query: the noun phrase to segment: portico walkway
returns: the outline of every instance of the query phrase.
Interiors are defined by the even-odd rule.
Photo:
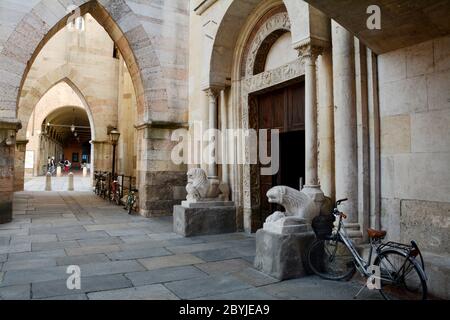
[[[25,178],[24,191],[45,191],[46,177],[44,176],[38,176],[34,177]],[[74,191],[92,191],[91,179],[89,176],[83,177],[81,173],[74,173]],[[67,174],[63,174],[61,177],[52,176],[51,181],[52,191],[68,191],[68,178]]]
[[[22,192],[15,195],[13,223],[0,225],[0,299],[351,299],[361,286],[355,282],[332,282],[313,277],[280,282],[255,270],[252,266],[255,250],[254,237],[241,233],[190,238],[184,238],[172,233],[172,217],[167,217],[147,219],[139,216],[130,216],[120,207],[111,205],[96,197],[90,192]],[[65,282],[70,275],[66,273],[68,265],[79,265],[81,272],[81,290],[68,290]],[[379,294],[366,290],[361,298],[379,298]]]

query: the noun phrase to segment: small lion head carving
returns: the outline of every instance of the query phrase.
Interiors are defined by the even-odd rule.
[[[301,191],[291,188],[287,186],[275,186],[266,193],[269,203],[275,203],[280,205],[285,208],[284,216],[292,216],[308,220],[312,219],[311,214],[312,213],[311,208],[314,204],[312,199],[307,195]],[[277,220],[282,217],[278,211],[276,215]],[[274,220],[275,216],[273,217],[269,216],[267,222]]]

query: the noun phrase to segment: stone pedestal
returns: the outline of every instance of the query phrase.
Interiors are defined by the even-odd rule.
[[[83,167],[83,172],[82,170],[83,177],[86,177],[88,172],[87,171],[87,167]]]
[[[61,177],[62,175],[61,167],[59,166],[57,166],[57,177]]]
[[[74,178],[73,173],[69,173],[68,178],[68,191],[74,191]]]
[[[236,232],[236,210],[233,202],[229,201],[209,201],[192,203],[187,201],[183,201],[182,205],[178,205],[174,206],[173,215],[173,224],[174,232],[186,237],[201,235],[206,235]]]
[[[254,264],[255,268],[262,272],[280,280],[302,277],[310,273],[308,270],[306,253],[310,245],[315,239],[314,233],[310,231],[300,233],[284,234],[279,234],[261,229],[256,232],[256,254]]]
[[[46,175],[45,186],[45,191],[51,191],[52,189],[52,185],[51,180],[52,178],[51,173],[48,172]]]

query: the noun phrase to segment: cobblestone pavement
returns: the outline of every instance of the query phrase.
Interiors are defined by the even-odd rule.
[[[36,177],[30,177],[25,179],[24,190],[27,191],[45,191],[46,176],[38,176]],[[79,173],[74,173],[74,190],[76,191],[87,192],[92,190],[91,181],[90,177],[84,177]],[[68,190],[68,177],[65,173],[60,177],[52,176],[51,181],[52,187],[52,191],[57,191],[62,192]]]
[[[255,251],[255,237],[242,233],[184,238],[172,233],[172,217],[148,218],[127,215],[121,207],[111,205],[87,192],[22,192],[15,195],[13,223],[0,225],[0,298],[5,299],[251,299],[351,299],[361,286],[357,281],[343,282],[324,281],[314,276],[280,282],[252,268]],[[79,265],[81,272],[81,290],[69,290],[65,284],[69,276],[66,272],[69,265]],[[365,291],[360,298],[379,298],[379,293]]]

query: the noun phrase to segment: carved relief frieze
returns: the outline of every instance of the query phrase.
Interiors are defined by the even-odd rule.
[[[282,12],[275,14],[265,21],[263,25],[261,26],[250,44],[245,67],[245,73],[246,77],[251,76],[254,74],[253,72],[258,53],[265,40],[273,33],[279,30],[291,31],[291,25],[288,14],[287,12]]]

